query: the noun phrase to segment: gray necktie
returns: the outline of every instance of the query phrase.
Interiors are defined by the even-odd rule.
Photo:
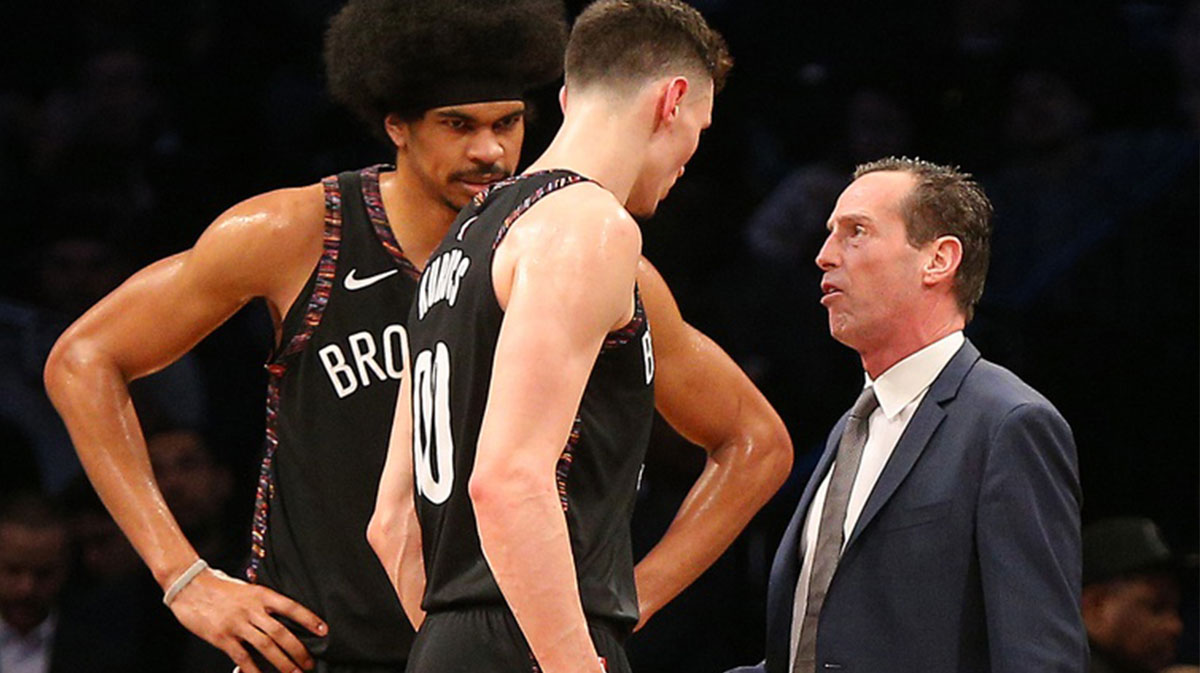
[[[818,619],[829,587],[840,557],[844,541],[844,528],[848,503],[854,481],[859,468],[868,432],[867,419],[879,404],[872,386],[863,390],[851,411],[839,444],[835,463],[825,496],[814,553],[805,609],[801,622],[801,629],[795,657],[794,673],[813,673],[815,669],[815,652]]]

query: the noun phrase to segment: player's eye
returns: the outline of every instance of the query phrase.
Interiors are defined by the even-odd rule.
[[[522,117],[520,114],[514,114],[497,121],[495,125],[496,130],[506,130],[515,127]]]

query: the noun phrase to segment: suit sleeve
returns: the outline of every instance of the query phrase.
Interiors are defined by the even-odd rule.
[[[992,669],[995,673],[1042,672],[1083,673],[1087,664],[1087,644],[1080,611],[1081,557],[1080,534],[1080,489],[1074,440],[1067,422],[1048,404],[1024,404],[1011,410],[992,432],[977,511],[977,541]]]

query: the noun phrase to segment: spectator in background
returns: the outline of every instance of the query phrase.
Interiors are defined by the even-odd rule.
[[[1176,649],[1183,627],[1179,612],[1180,602],[1179,571],[1185,567],[1194,567],[1194,560],[1178,557],[1167,547],[1157,526],[1147,518],[1109,518],[1092,523],[1083,530],[1083,578],[1082,611],[1092,652],[1089,673],[1156,673],[1176,661]]]
[[[96,618],[62,605],[60,601],[69,565],[68,529],[61,515],[38,495],[17,495],[0,506],[0,669],[6,673],[116,673],[130,670],[129,643],[120,633],[124,625]]]
[[[38,661],[48,661],[57,623],[51,614],[66,579],[68,539],[66,528],[61,519],[33,501],[27,500],[17,505],[6,507],[0,519],[0,620],[0,671],[20,668],[39,668]]]
[[[201,433],[186,429],[172,429],[147,434],[147,447],[154,475],[166,502],[186,536],[200,555],[209,560],[212,565],[230,573],[238,572],[240,562],[238,544],[243,526],[231,525],[227,520],[227,511],[232,491],[232,476],[228,467],[217,460]]]
[[[62,492],[60,500],[63,506],[78,565],[72,577],[72,588],[81,593],[102,585],[124,582],[139,572],[140,562],[135,551],[106,510],[85,476],[81,474]]]
[[[83,474],[66,489],[62,498],[76,561],[64,593],[79,621],[111,624],[120,630],[128,671],[187,673],[228,673],[227,657],[183,628],[162,603],[159,588]],[[173,499],[188,511],[186,530],[214,550],[214,566],[229,570],[237,569],[238,562],[228,541],[221,542],[220,535],[211,532],[218,524],[210,519],[222,511],[229,485],[222,485],[224,468],[215,464],[201,441],[190,430],[151,433],[153,466],[172,484]],[[11,673],[1,666],[0,673]]]
[[[32,161],[36,174],[54,195],[53,207],[76,216],[84,215],[95,233],[131,245],[134,255],[162,241],[147,236],[161,232],[165,228],[149,226],[165,213],[163,189],[170,183],[169,162],[179,151],[179,138],[166,119],[165,103],[151,80],[151,67],[144,55],[134,48],[110,48],[91,53],[78,69],[79,85],[57,89],[43,107],[41,131],[35,138]]]
[[[109,241],[98,235],[65,233],[49,242],[40,254],[34,276],[37,280],[25,302],[0,300],[0,409],[0,423],[11,426],[28,441],[36,461],[36,480],[20,483],[21,487],[59,496],[82,470],[68,435],[46,395],[41,376],[48,353],[61,332],[87,308],[121,283],[125,268],[121,254]],[[189,354],[176,363],[130,386],[147,426],[199,426],[206,419],[205,389],[195,357]]]
[[[228,466],[218,458],[203,434],[193,429],[178,428],[146,432],[147,448],[155,478],[167,504],[191,544],[214,567],[233,575],[241,572],[247,560],[244,548],[244,533],[249,517],[249,511],[235,521],[230,516],[233,476]],[[151,670],[169,670],[175,673],[228,673],[228,658],[220,651],[185,629],[161,603],[157,586],[148,572],[142,571],[144,580],[141,584],[149,615],[145,635],[141,640],[144,664]]]

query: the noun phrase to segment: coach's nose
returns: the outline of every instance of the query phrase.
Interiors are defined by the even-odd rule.
[[[824,271],[828,271],[837,266],[837,261],[839,257],[837,247],[833,232],[829,232],[815,260],[818,267]]]

